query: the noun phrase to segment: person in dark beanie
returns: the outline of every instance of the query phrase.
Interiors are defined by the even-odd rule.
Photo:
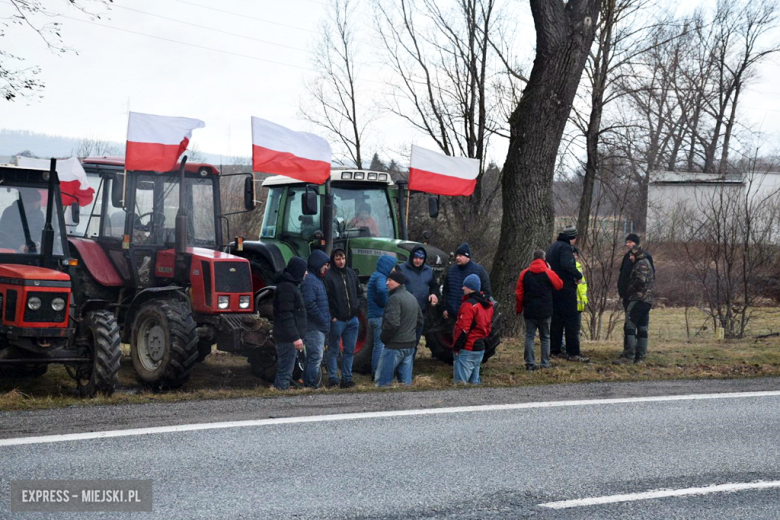
[[[273,336],[276,343],[277,357],[277,372],[273,386],[279,390],[289,390],[297,352],[304,350],[304,338],[307,331],[307,318],[305,305],[299,287],[307,274],[307,262],[298,257],[292,257],[286,266],[276,287],[273,298],[273,313],[274,317]]]
[[[627,293],[631,275],[634,265],[630,258],[632,248],[640,246],[640,238],[637,234],[631,233],[626,236],[625,242],[625,246],[627,250],[622,260],[620,270],[618,282],[618,293],[623,303],[624,309],[627,308],[628,302]],[[650,264],[655,273],[653,257],[646,249],[644,253]]]
[[[371,369],[372,380],[374,380],[384,346],[381,339],[382,321],[385,307],[388,297],[388,290],[386,284],[387,277],[393,270],[397,263],[394,257],[387,255],[383,255],[378,259],[376,270],[369,279],[367,286],[367,316],[373,338],[373,345]]]
[[[471,250],[469,244],[464,242],[455,250],[455,264],[450,267],[446,275],[444,282],[444,298],[445,310],[443,316],[445,320],[456,317],[462,300],[462,292],[463,282],[468,275],[474,274],[479,277],[483,294],[485,298],[490,299],[491,293],[490,281],[487,273],[484,268],[472,260]]]
[[[308,327],[304,340],[306,352],[304,366],[303,382],[306,387],[315,388],[319,386],[325,339],[329,331],[331,321],[327,294],[323,280],[329,265],[329,256],[321,250],[314,250],[307,260],[308,273],[300,287],[306,310]]]
[[[416,298],[405,289],[406,278],[400,271],[394,270],[387,277],[386,283],[389,295],[385,308],[382,323],[381,339],[384,344],[384,348],[378,369],[376,385],[380,387],[391,385],[396,371],[400,382],[407,385],[412,385],[414,350],[416,342],[416,329],[424,323],[422,313]]]
[[[533,254],[533,260],[529,267],[521,272],[516,287],[516,315],[523,314],[526,329],[524,359],[526,370],[532,371],[537,369],[534,353],[534,339],[538,328],[541,347],[541,368],[550,368],[550,326],[553,313],[553,293],[563,288],[563,282],[557,274],[549,268],[545,260],[546,252],[538,248]]]
[[[453,330],[453,384],[462,383],[481,384],[480,370],[485,348],[485,340],[490,334],[492,328],[493,304],[480,293],[481,285],[480,278],[475,274],[471,274],[464,279],[462,289],[462,302],[458,311],[456,324]]]
[[[410,257],[407,262],[401,264],[397,267],[406,277],[406,289],[415,296],[420,306],[424,317],[425,317],[429,304],[434,306],[438,304],[439,298],[439,288],[432,268],[426,264],[427,254],[424,246],[416,246],[411,252]],[[417,344],[422,334],[423,326],[420,326],[416,332]]]
[[[581,355],[579,336],[579,318],[577,308],[577,285],[583,274],[577,270],[572,247],[576,241],[577,229],[569,225],[561,230],[556,241],[546,250],[546,257],[550,267],[564,283],[562,289],[553,293],[553,312],[551,322],[551,356],[564,357],[572,361],[589,362],[589,359]],[[561,347],[565,331],[565,337],[566,353],[561,352]]]
[[[643,362],[647,354],[649,321],[649,315],[653,302],[655,282],[655,274],[649,259],[641,246],[634,246],[629,253],[633,267],[626,294],[628,300],[624,330],[625,341],[623,354],[613,363],[618,364]]]
[[[336,248],[331,255],[331,266],[325,277],[325,285],[328,297],[331,320],[326,356],[326,367],[328,375],[328,387],[350,388],[355,386],[352,377],[352,365],[359,329],[358,314],[362,292],[357,275],[354,271],[346,266],[346,252],[342,249]],[[341,383],[338,377],[338,364],[339,352],[342,347],[341,366]]]

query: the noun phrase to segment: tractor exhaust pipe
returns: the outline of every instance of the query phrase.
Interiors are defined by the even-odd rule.
[[[325,184],[325,191],[322,216],[322,229],[326,243],[325,252],[329,256],[331,255],[333,247],[333,240],[334,236],[333,229],[333,196],[330,190],[330,180],[327,180]]]
[[[407,191],[407,182],[400,178],[396,183],[398,190],[399,219],[398,217],[400,235],[403,240],[408,240],[407,219],[408,218],[407,199],[409,195]],[[405,210],[407,211],[406,215],[404,215]]]
[[[45,262],[51,261],[53,249],[54,231],[51,222],[53,217],[54,193],[58,178],[57,176],[56,165],[57,160],[51,157],[50,164],[50,170],[49,172],[46,217],[42,235],[41,252],[41,266],[47,265]]]
[[[175,251],[177,257],[183,256],[187,250],[187,219],[186,200],[185,169],[187,158],[185,154],[182,158],[180,166],[179,206],[175,222]]]

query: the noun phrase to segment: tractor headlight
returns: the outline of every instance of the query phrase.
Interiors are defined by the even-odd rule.
[[[218,299],[218,308],[221,309],[228,309],[229,305],[229,296],[219,296]]]
[[[250,307],[251,300],[251,296],[249,295],[243,295],[239,297],[239,307],[242,309],[249,309]]]
[[[27,306],[30,310],[36,311],[40,309],[42,304],[41,299],[37,297],[34,296],[29,298],[28,297]]]
[[[51,307],[54,311],[58,312],[62,311],[65,307],[65,300],[61,298],[54,298],[51,303]]]

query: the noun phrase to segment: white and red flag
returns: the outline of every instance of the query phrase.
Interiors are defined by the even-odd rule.
[[[130,112],[128,122],[128,129],[125,160],[125,170],[138,170],[164,172],[174,170],[178,159],[187,148],[194,129],[202,128],[206,125],[202,120],[182,117],[172,117]]]
[[[78,202],[79,206],[86,206],[92,203],[95,190],[89,185],[87,176],[79,159],[75,157],[65,159],[57,159],[55,168],[59,178],[63,205],[68,206],[74,202]],[[17,164],[19,167],[43,170],[49,170],[50,166],[50,159],[39,159],[17,156]]]
[[[409,179],[409,190],[449,196],[470,196],[474,191],[479,173],[480,161],[476,159],[447,156],[412,144],[411,161]]]
[[[306,182],[318,184],[322,184],[327,181],[330,176],[332,153],[330,145],[325,139],[310,133],[294,131],[282,126],[260,118],[252,117],[252,139],[253,171],[258,172],[282,175]]]

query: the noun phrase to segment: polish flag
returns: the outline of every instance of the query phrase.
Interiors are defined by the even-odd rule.
[[[167,172],[175,169],[178,159],[187,148],[194,129],[205,127],[205,122],[196,119],[180,117],[171,117],[131,112],[129,114],[125,162],[125,170],[133,170]]]
[[[258,172],[282,175],[306,182],[317,184],[322,184],[330,178],[332,153],[330,145],[325,139],[310,133],[293,131],[287,128],[263,119],[252,117],[252,135],[253,171]]]
[[[55,167],[60,181],[60,187],[63,205],[68,206],[74,202],[78,202],[79,206],[86,206],[92,203],[95,190],[89,185],[87,176],[79,159],[75,157],[67,159],[57,159]],[[16,162],[19,167],[43,170],[50,170],[50,160],[46,159],[39,159],[17,156]]]
[[[471,196],[475,188],[479,171],[480,161],[476,159],[447,156],[412,144],[411,163],[409,177],[409,190],[449,196]]]

